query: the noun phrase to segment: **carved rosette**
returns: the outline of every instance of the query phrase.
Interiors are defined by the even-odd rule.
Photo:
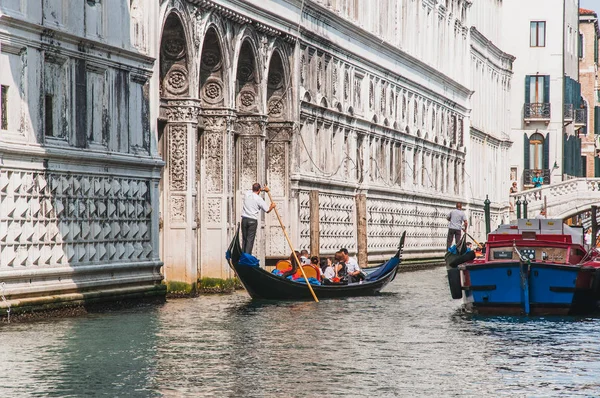
[[[283,109],[284,107],[282,98],[278,96],[272,96],[269,101],[268,108],[268,113],[269,117],[274,118],[281,118],[283,115]]]
[[[179,60],[183,58],[186,54],[186,44],[184,39],[176,36],[170,36],[172,37],[165,38],[163,46],[162,45],[163,56],[171,60]]]
[[[201,64],[201,68],[207,71],[215,72],[221,69],[222,65],[222,59],[221,54],[218,48],[208,48],[203,51],[202,55]]]
[[[253,90],[249,89],[245,89],[240,92],[238,99],[238,103],[240,110],[245,111],[250,111],[255,109],[256,101],[256,95]]]
[[[183,191],[187,189],[187,130],[186,126],[176,125],[170,127],[169,157],[170,181],[170,189],[174,191]]]
[[[212,105],[216,105],[220,103],[224,99],[223,94],[224,88],[223,84],[220,79],[214,78],[209,78],[204,85],[202,89],[202,98],[205,103]]]
[[[187,69],[180,65],[176,64],[172,65],[164,81],[164,86],[167,92],[173,95],[179,95],[187,93],[189,85]]]
[[[283,86],[283,81],[284,81],[282,73],[278,71],[270,71],[268,79],[268,87],[273,90],[277,90],[282,88]]]

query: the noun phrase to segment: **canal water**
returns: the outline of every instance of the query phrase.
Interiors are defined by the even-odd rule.
[[[82,317],[4,325],[0,327],[0,397],[46,396],[55,397],[162,397],[335,397],[570,396],[600,396],[600,318],[551,318],[477,317],[461,314],[459,301],[451,301],[443,267],[399,274],[381,296],[312,302],[252,302],[243,291],[230,295],[171,300],[163,305],[145,305],[123,310],[90,314]]]

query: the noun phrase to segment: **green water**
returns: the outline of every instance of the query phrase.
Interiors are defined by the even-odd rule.
[[[401,274],[377,297],[297,303],[289,302],[252,302],[244,292],[228,295],[172,300],[163,305],[144,305],[124,310],[91,314],[82,317],[0,326],[0,397],[50,396],[55,397],[198,397],[333,397],[552,396],[600,396],[600,318],[484,318],[462,315],[459,301],[451,301],[443,268]]]

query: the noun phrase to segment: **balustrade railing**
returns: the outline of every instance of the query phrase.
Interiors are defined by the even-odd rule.
[[[526,103],[524,110],[524,119],[550,119],[551,113],[551,103]]]
[[[575,110],[575,124],[584,125],[588,124],[587,123],[587,110],[588,109],[584,108],[583,109],[579,109]]]
[[[572,121],[574,117],[574,111],[573,104],[564,104],[564,113],[563,113],[565,121]]]

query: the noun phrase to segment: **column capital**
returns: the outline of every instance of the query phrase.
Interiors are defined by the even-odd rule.
[[[197,99],[187,99],[183,100],[179,99],[177,100],[167,100],[161,102],[159,118],[168,122],[187,123],[202,124],[201,116],[204,114],[201,107],[201,101]]]

